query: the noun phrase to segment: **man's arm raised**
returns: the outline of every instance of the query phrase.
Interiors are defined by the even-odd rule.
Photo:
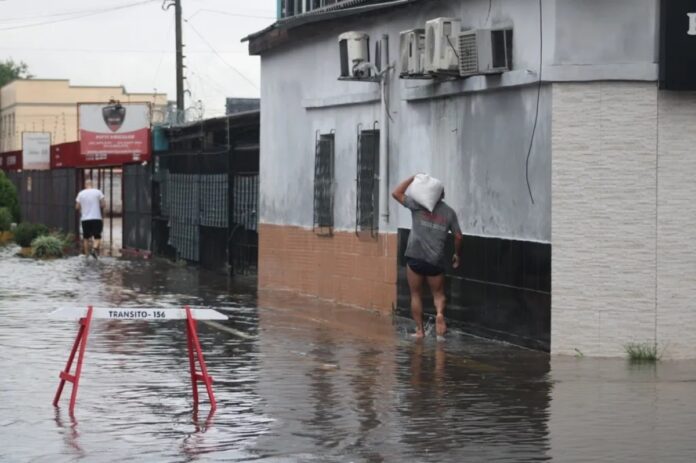
[[[411,176],[403,181],[393,190],[392,194],[393,198],[403,205],[405,198],[405,193],[409,186],[414,180],[414,176]]]

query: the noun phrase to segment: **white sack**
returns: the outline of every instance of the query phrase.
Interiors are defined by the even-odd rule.
[[[412,183],[411,183],[406,191],[406,195],[410,197],[429,211],[432,212],[434,208],[441,198],[444,188],[444,187],[441,181],[427,174],[421,174],[416,175]]]

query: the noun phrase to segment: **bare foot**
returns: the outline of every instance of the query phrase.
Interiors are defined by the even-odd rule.
[[[421,339],[424,337],[424,333],[422,329],[417,329],[415,333],[412,334],[412,338],[413,337],[416,339]]]
[[[444,316],[443,314],[438,314],[436,317],[436,334],[439,336],[444,336],[444,333],[445,335],[447,329]]]

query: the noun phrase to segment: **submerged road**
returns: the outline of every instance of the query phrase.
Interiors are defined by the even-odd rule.
[[[561,358],[452,333],[443,344],[431,337],[419,343],[409,337],[410,322],[277,292],[256,292],[253,281],[232,283],[224,276],[158,261],[132,261],[103,258],[97,262],[78,257],[42,262],[15,257],[16,247],[0,248],[0,394],[0,462],[246,461],[275,462],[490,462],[573,461],[693,462],[696,454],[696,361],[632,366],[624,360]],[[199,335],[219,406],[211,415],[205,393],[198,411],[192,407],[184,322],[164,322],[95,320],[89,338],[75,415],[68,414],[69,384],[57,409],[50,404],[77,329],[77,323],[47,319],[47,314],[56,307],[89,305],[104,307],[179,307],[186,305],[217,308],[230,316],[230,321],[199,323]]]

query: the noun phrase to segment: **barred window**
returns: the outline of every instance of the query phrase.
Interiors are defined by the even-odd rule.
[[[357,169],[356,233],[369,231],[371,236],[376,236],[378,228],[378,216],[379,208],[378,199],[379,177],[379,130],[360,130],[358,136]]]
[[[324,234],[331,234],[333,226],[333,202],[334,180],[334,133],[328,134],[320,134],[316,142],[315,151],[314,199],[314,228],[317,233]]]

